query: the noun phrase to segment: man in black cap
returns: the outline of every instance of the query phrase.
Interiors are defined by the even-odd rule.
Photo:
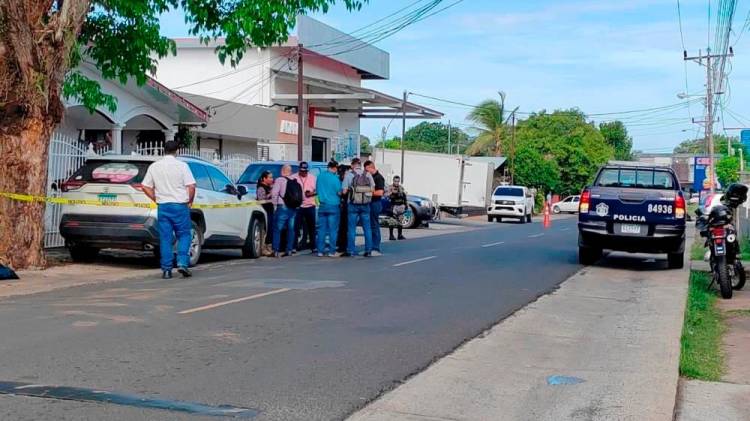
[[[299,172],[291,177],[299,183],[302,188],[303,198],[303,203],[297,211],[296,221],[296,238],[300,238],[301,231],[301,238],[296,250],[309,249],[315,252],[316,246],[316,203],[315,199],[317,194],[316,187],[317,180],[315,176],[309,173],[309,164],[303,160],[299,166]]]

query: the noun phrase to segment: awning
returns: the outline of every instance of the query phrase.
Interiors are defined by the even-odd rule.
[[[314,108],[317,113],[325,115],[325,113],[358,113],[360,118],[401,118],[405,110],[407,119],[438,119],[443,117],[443,113],[408,101],[404,104],[402,99],[375,90],[336,83],[313,78],[305,77],[304,82],[307,87],[307,93],[303,95],[303,99],[308,100],[310,108]],[[297,76],[291,73],[279,71],[274,76],[272,96],[272,101],[277,104],[291,106],[297,106],[297,93],[278,93],[276,79],[297,82]]]

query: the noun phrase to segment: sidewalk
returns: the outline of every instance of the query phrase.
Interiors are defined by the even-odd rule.
[[[598,266],[584,269],[564,283],[558,291],[543,297],[476,338],[352,416],[351,421],[418,420],[672,420],[677,392],[681,332],[686,299],[688,270],[665,270],[665,261],[613,254]]]

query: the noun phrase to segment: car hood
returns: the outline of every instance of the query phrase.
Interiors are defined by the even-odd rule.
[[[525,197],[513,196],[507,196],[493,195],[491,200],[498,200],[517,201],[524,201]]]

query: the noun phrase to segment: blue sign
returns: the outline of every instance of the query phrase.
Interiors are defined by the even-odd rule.
[[[746,149],[750,147],[750,130],[745,129],[747,130],[742,130],[740,134],[740,142]]]
[[[704,184],[709,181],[707,177],[707,170],[710,166],[710,161],[709,157],[694,157],[694,178],[693,191],[700,192],[705,189]]]

